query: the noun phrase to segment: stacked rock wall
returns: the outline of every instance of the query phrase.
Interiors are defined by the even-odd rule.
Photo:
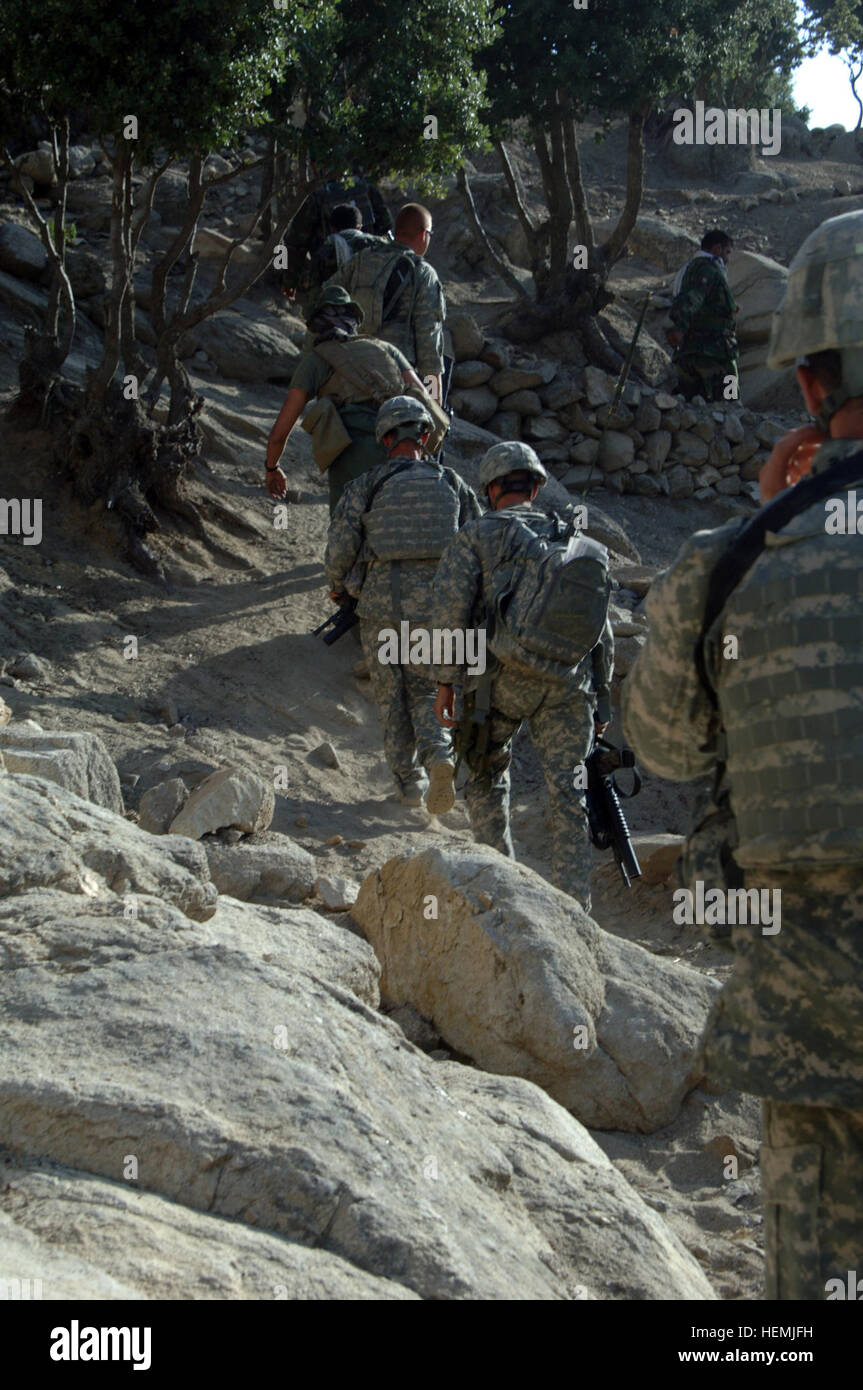
[[[628,383],[613,417],[609,411],[616,382],[597,366],[581,367],[541,358],[527,360],[514,354],[505,343],[487,341],[472,317],[460,314],[449,322],[456,362],[449,404],[456,415],[507,439],[521,439],[531,444],[549,469],[567,487],[578,492],[586,486],[653,497],[757,496],[757,477],[776,439],[801,422],[798,415],[757,416],[738,402],[700,403],[645,385]]]

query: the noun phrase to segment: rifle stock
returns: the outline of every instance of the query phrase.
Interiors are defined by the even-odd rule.
[[[328,646],[336,642],[359,621],[356,613],[357,599],[350,596],[345,596],[336,611],[316,628],[312,631],[311,635],[318,636],[326,632],[323,641]],[[333,631],[327,632],[328,627]]]

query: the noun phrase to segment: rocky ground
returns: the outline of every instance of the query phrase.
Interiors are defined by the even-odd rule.
[[[380,894],[379,924],[397,910],[404,890],[387,888],[382,866],[431,850],[445,856],[451,891],[470,841],[463,802],[438,822],[393,800],[367,685],[351,673],[359,652],[350,636],[328,649],[308,633],[328,612],[320,566],[328,518],[325,495],[302,431],[287,446],[290,503],[277,509],[261,488],[264,440],[280,404],[302,330],[264,284],[190,346],[195,384],[205,395],[206,446],[195,489],[227,506],[234,522],[209,525],[219,550],[179,534],[161,544],[169,585],[159,589],[113,558],[99,510],[82,511],[56,473],[49,436],[0,425],[0,493],[44,498],[44,537],[37,547],[4,537],[0,587],[1,693],[13,716],[3,735],[10,772],[33,770],[38,728],[99,736],[119,771],[125,821],[162,829],[213,770],[236,766],[275,791],[271,815],[206,837],[182,893],[163,857],[141,879],[147,932],[106,947],[104,895],[122,902],[144,850],[130,843],[119,878],[83,849],[74,889],[34,869],[31,880],[8,883],[20,936],[6,951],[12,1056],[23,1043],[14,1018],[50,1018],[72,961],[85,962],[61,1009],[67,1040],[37,1078],[21,1053],[3,1084],[9,1148],[2,1213],[4,1272],[51,1241],[56,1271],[94,1296],[138,1296],[146,1274],[155,1296],[287,1297],[509,1297],[501,1251],[531,1270],[519,1297],[759,1297],[761,1282],[757,1101],[689,1088],[692,1020],[680,1029],[680,1096],[670,1116],[653,1115],[649,1128],[565,1112],[534,1086],[491,1074],[509,1070],[558,1088],[524,1062],[510,1066],[478,1038],[469,1009],[453,1016],[422,993],[432,975],[398,985],[403,998],[379,997],[373,942],[388,982],[401,977],[359,889]],[[639,604],[652,576],[692,531],[753,508],[751,483],[773,437],[800,415],[785,399],[770,410],[693,411],[667,396],[667,364],[648,347],[622,430],[603,416],[608,383],[548,343],[503,362],[493,323],[503,292],[467,263],[450,199],[437,212],[439,265],[461,320],[462,411],[447,457],[469,480],[495,429],[533,439],[553,467],[552,497],[583,487],[592,463],[589,522],[615,553],[618,690],[644,629]],[[273,1158],[261,1111],[243,1103],[226,1054],[213,1123],[195,1114],[166,1052],[143,1092],[130,1045],[115,1094],[107,1097],[98,1045],[86,1050],[89,991],[107,989],[113,1005],[98,1025],[108,1039],[129,1024],[143,1050],[155,1048],[151,1025],[202,1057],[240,1024],[217,1013],[232,991],[280,1018],[275,996],[304,984],[291,1019],[302,1018],[310,1071],[292,1073],[292,1111],[314,1113],[297,1141],[314,1170],[317,1143],[353,1086],[343,1058],[359,1059],[371,1109],[356,1112],[338,1142],[365,1125],[375,1150],[407,1143],[399,1083],[430,1128],[418,1165],[452,1151],[476,1200],[427,1210],[403,1151],[391,1210],[378,1190],[366,1219],[319,1207],[292,1171],[298,1217],[278,1207],[285,1156]],[[851,206],[852,165],[801,153],[743,173],[740,192],[648,160],[647,217],[662,213],[673,235],[701,233],[705,220],[730,225],[745,249],[786,261],[811,224]],[[729,970],[726,952],[670,920],[675,842],[686,826],[691,791],[650,778],[629,812],[648,873],[628,892],[607,861],[595,873],[596,960],[613,940],[633,970],[645,949],[657,971],[696,971],[707,997]],[[109,1110],[108,1134],[137,1114],[137,1143],[156,1167],[131,1188],[84,1125],[59,1144],[56,1121],[80,1086]],[[0,406],[11,401],[25,326],[44,301],[40,273],[11,266],[0,234]],[[539,771],[526,734],[516,743],[512,824],[520,862],[544,877],[549,870]],[[79,185],[80,275],[90,274],[92,323],[98,319],[104,183],[95,169]],[[667,234],[645,223],[640,254],[615,272],[625,313],[645,285],[660,291],[670,272]],[[590,151],[595,211],[611,216],[620,197],[614,136],[601,166]],[[373,1160],[357,1150],[346,1167],[318,1168],[318,1186],[355,1191]],[[209,1271],[199,1252],[235,1216],[230,1273]],[[590,1177],[587,1209],[548,1155],[571,1150]],[[85,309],[69,372],[78,377],[97,348]],[[471,1147],[434,1108],[443,1095],[476,1125]],[[8,853],[45,824],[32,780],[19,833]],[[121,834],[84,823],[60,798],[69,837]],[[764,298],[752,301],[753,347],[764,357]],[[634,1224],[639,1233],[633,1255],[601,1231]],[[582,962],[566,989],[590,996],[593,965]],[[262,1106],[280,1103],[265,1063],[258,1079]],[[170,998],[182,996],[190,1013],[182,1044]],[[173,1114],[168,1137],[148,1120],[160,1102]],[[211,236],[229,230],[235,207],[207,222]],[[551,1232],[563,1219],[582,1237],[569,1246]],[[534,1126],[546,1146],[526,1157],[524,1134]],[[446,1244],[465,1223],[477,1249]],[[539,376],[534,385],[499,378],[508,368]],[[213,1084],[213,1057],[200,1071],[201,1095]],[[225,1166],[225,1185],[203,1178],[210,1164]],[[341,1039],[332,1055],[321,1048],[327,1027]],[[77,1073],[55,1063],[59,1054],[81,1058]],[[158,973],[147,975],[147,950],[161,953]],[[495,938],[503,960],[522,949]],[[744,439],[754,443],[746,458],[730,458]],[[207,830],[186,805],[192,834]],[[235,1050],[261,1046],[238,1032]],[[161,856],[175,837],[155,838]],[[8,200],[7,221],[24,221]],[[93,921],[77,910],[92,898]],[[469,393],[490,392],[480,409]],[[435,1219],[451,1234],[429,1235]]]

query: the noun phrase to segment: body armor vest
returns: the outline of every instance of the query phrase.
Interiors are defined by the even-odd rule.
[[[741,867],[829,861],[863,863],[863,534],[826,534],[824,505],[814,505],[777,534],[768,534],[765,550],[730,597],[721,622],[721,648],[714,648],[720,708],[727,744],[727,771],[740,844],[734,854]],[[729,637],[737,638],[737,655],[729,648]]]
[[[407,560],[438,559],[459,528],[460,500],[456,489],[440,467],[425,461],[418,461],[383,484],[365,520],[367,543],[374,560],[388,562]]]

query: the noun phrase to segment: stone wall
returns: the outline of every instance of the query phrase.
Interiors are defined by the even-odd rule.
[[[744,495],[757,499],[757,477],[775,441],[802,420],[798,414],[757,415],[737,402],[707,404],[630,382],[613,417],[609,411],[616,382],[594,365],[583,368],[543,358],[525,358],[500,341],[487,340],[471,315],[456,313],[448,320],[456,361],[449,403],[455,414],[506,439],[521,439],[531,444],[552,473],[570,490],[579,491],[588,486],[641,495],[703,498]]]

